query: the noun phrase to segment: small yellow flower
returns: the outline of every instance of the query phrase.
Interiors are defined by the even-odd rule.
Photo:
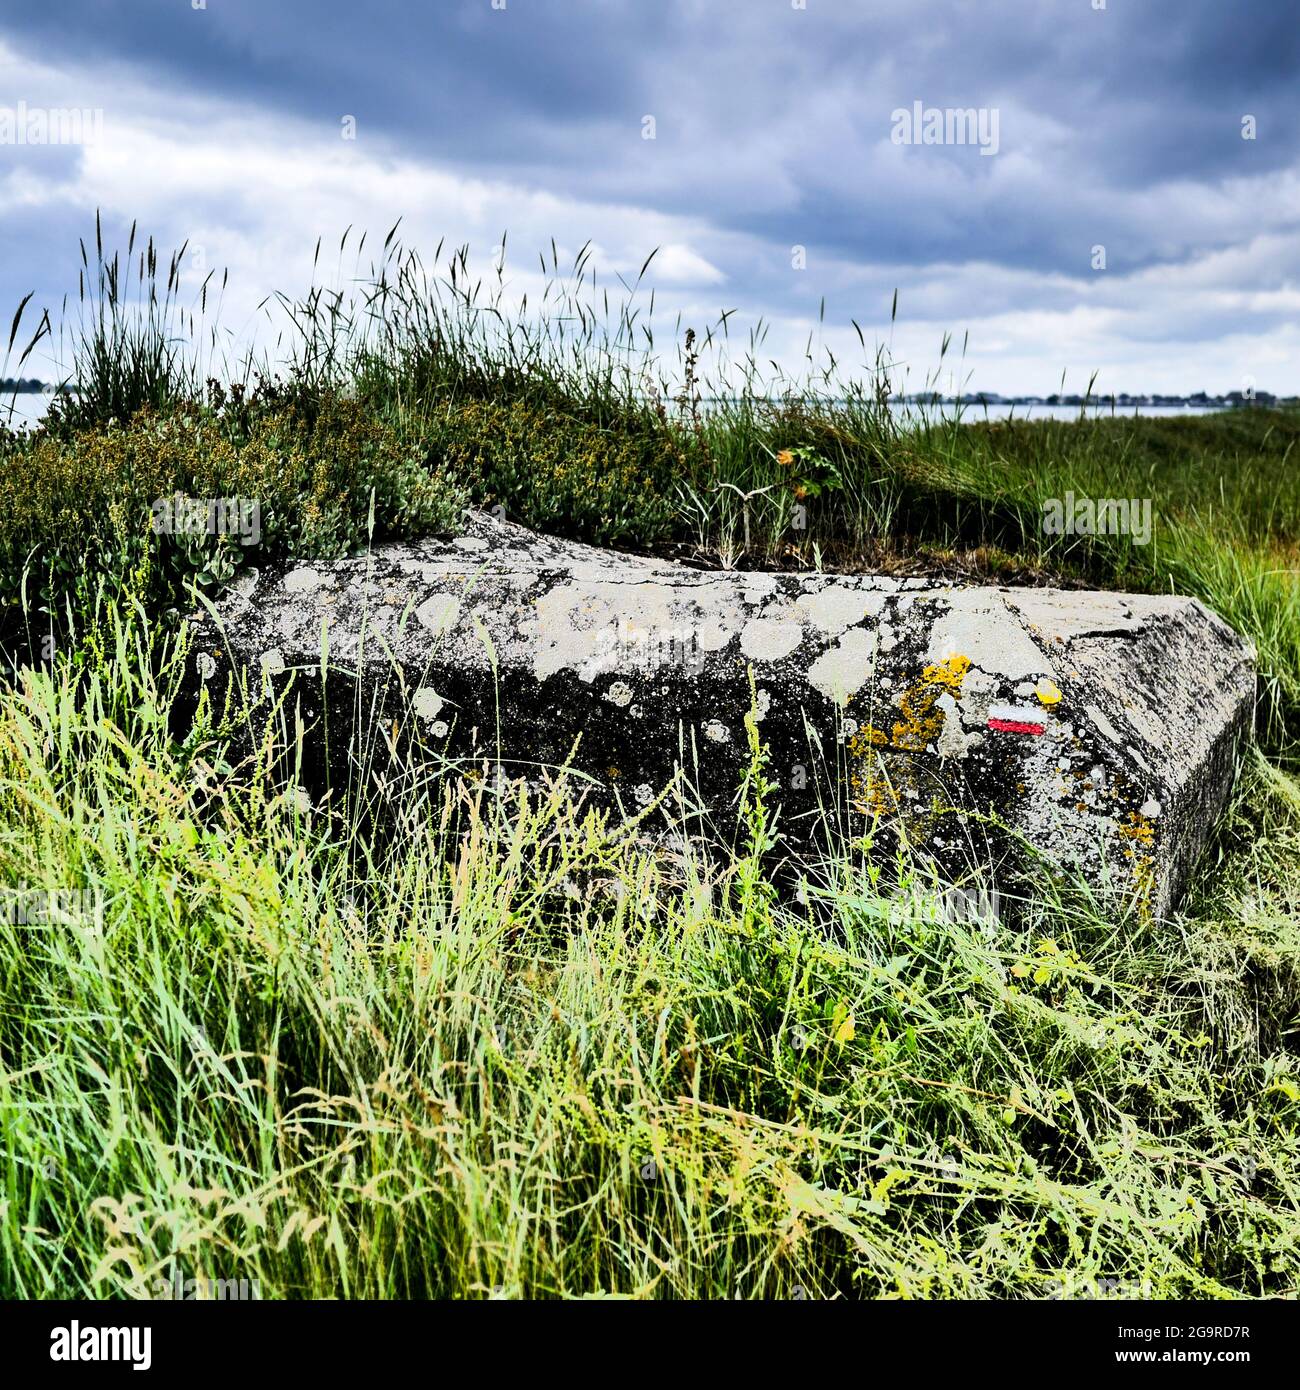
[[[792,451],[788,449],[784,449],[776,455],[776,460],[779,465],[788,467],[793,465],[794,461],[794,455]]]

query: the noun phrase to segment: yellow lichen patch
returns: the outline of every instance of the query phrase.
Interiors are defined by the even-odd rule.
[[[937,664],[926,667],[919,682],[909,688],[899,701],[899,711],[903,717],[894,723],[889,741],[893,747],[909,751],[921,751],[938,737],[943,728],[944,714],[937,706],[938,699],[946,692],[955,697],[960,695],[962,683],[971,663],[967,657],[959,655]]]
[[[848,751],[855,766],[849,777],[852,805],[872,816],[890,814],[898,808],[899,796],[895,784],[883,774],[876,751],[887,747],[906,753],[922,751],[939,736],[943,728],[944,713],[936,703],[944,693],[959,697],[964,679],[972,664],[968,657],[957,655],[924,668],[921,677],[898,699],[898,718],[888,734],[871,724],[866,724],[849,740]],[[898,776],[906,779],[907,771],[905,766],[894,769]]]
[[[945,686],[955,697],[960,692],[963,681],[972,664],[969,658],[963,655],[955,655],[942,662],[925,668],[922,678],[923,683]]]
[[[1062,693],[1054,681],[1044,676],[1037,682],[1035,693],[1040,703],[1046,707],[1051,707],[1060,703],[1063,697]]]
[[[946,692],[958,698],[965,675],[972,665],[967,657],[958,655],[925,668],[920,679],[907,690],[899,700],[898,707],[901,718],[895,721],[889,734],[868,723],[850,742],[850,752],[859,753],[867,746],[881,748],[889,746],[904,751],[921,751],[942,732],[944,718],[942,710],[936,708],[939,697]]]

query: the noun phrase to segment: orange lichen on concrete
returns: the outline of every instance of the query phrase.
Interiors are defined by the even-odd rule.
[[[899,792],[873,756],[864,776],[856,773],[851,776],[851,787],[854,809],[874,818],[890,815],[899,808]]]
[[[959,694],[964,679],[972,664],[969,658],[963,655],[955,655],[942,662],[925,668],[922,678],[922,682],[944,686],[955,696]]]
[[[1137,811],[1129,811],[1129,824],[1120,827],[1120,834],[1138,845],[1149,847],[1154,843],[1155,833],[1155,828],[1150,820]]]
[[[1128,824],[1119,826],[1119,835],[1130,843],[1124,850],[1124,855],[1131,863],[1134,882],[1136,904],[1140,915],[1144,918],[1149,917],[1155,888],[1155,864],[1153,851],[1155,846],[1155,825],[1138,811],[1129,811]]]

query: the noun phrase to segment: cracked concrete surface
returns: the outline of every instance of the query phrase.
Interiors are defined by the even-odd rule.
[[[374,738],[353,726],[358,706],[406,741],[436,737],[449,757],[501,758],[535,775],[570,759],[631,811],[670,781],[680,762],[706,804],[725,818],[744,768],[751,669],[785,829],[797,840],[818,805],[830,805],[859,833],[871,828],[882,850],[901,837],[955,878],[978,860],[1013,892],[1029,846],[1048,863],[1081,872],[1097,890],[1161,914],[1172,906],[1229,793],[1241,744],[1251,729],[1255,687],[1253,648],[1195,600],[1178,597],[961,586],[911,577],[706,572],[544,537],[476,514],[460,539],[383,545],[369,556],[245,576],[219,604],[220,627],[197,617],[192,686],[219,696],[231,671],[251,672],[250,688],[263,696],[294,679],[304,720],[328,732],[332,759],[355,759]],[[318,768],[336,779],[347,767]]]

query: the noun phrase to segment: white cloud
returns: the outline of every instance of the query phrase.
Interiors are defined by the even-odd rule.
[[[620,196],[560,196],[521,174],[487,177],[438,165],[373,135],[363,120],[356,142],[342,141],[337,127],[205,96],[148,87],[122,71],[81,72],[28,62],[0,46],[0,79],[7,89],[58,102],[68,90],[86,91],[106,112],[104,139],[78,152],[33,151],[0,170],[0,217],[44,215],[67,266],[98,208],[122,225],[135,219],[164,249],[190,242],[185,272],[192,287],[210,270],[230,269],[222,320],[243,344],[275,333],[258,307],[275,289],[298,294],[315,276],[346,283],[358,270],[351,252],[337,256],[338,237],[352,225],[351,249],[366,229],[370,254],[400,216],[402,241],[426,255],[468,242],[485,274],[503,232],[508,232],[507,295],[537,303],[543,286],[536,254],[556,239],[563,268],[589,240],[597,283],[616,301],[654,247],[660,247],[641,296],[656,288],[656,322],[706,327],[725,308],[736,308],[735,337],[762,318],[769,328],[761,353],[797,372],[810,334],[846,362],[863,362],[850,317],[890,348],[916,390],[938,369],[941,334],[970,335],[965,363],[943,365],[977,389],[1043,393],[1057,389],[1063,369],[1077,390],[1097,368],[1104,390],[1229,390],[1251,373],[1265,390],[1294,391],[1300,297],[1300,181],[1295,172],[1210,186],[1186,181],[1130,191],[1113,209],[1112,230],[1094,234],[1115,249],[1161,245],[1178,260],[1125,272],[1087,273],[1092,234],[1079,236],[1079,274],[972,259],[917,263],[863,241],[861,255],[828,254],[816,246],[817,212],[807,211],[808,270],[792,270],[786,216],[804,195],[791,172],[802,159],[819,166],[822,178],[859,179],[878,202],[909,198],[912,220],[925,208],[947,233],[992,215],[999,203],[1031,199],[1050,178],[1064,139],[1059,122],[1005,105],[1002,155],[992,160],[927,159],[925,150],[893,148],[883,133],[857,145],[867,159],[861,171],[837,167],[837,140],[848,146],[862,115],[844,104],[844,79],[807,92],[805,125],[750,129],[729,158],[697,141],[689,174],[747,202],[752,231],[726,230],[701,213],[675,215],[646,206],[650,188],[672,182],[673,166],[628,165]],[[27,248],[31,265],[10,262],[0,273],[14,302],[53,256],[44,240]],[[900,288],[901,322],[890,326],[893,288]],[[821,296],[827,297],[826,328],[816,318]],[[321,269],[311,263],[317,237],[322,237]],[[809,148],[807,129],[822,132]]]

